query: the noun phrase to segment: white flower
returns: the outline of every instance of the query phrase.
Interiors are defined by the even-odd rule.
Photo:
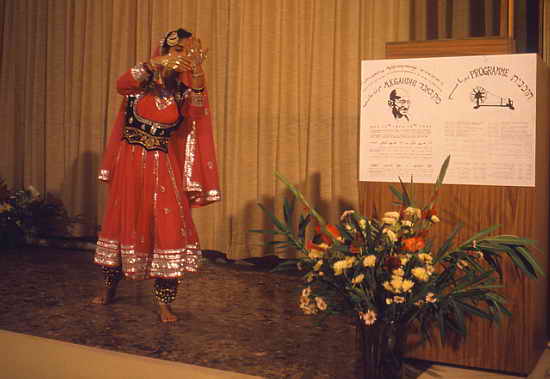
[[[318,309],[322,311],[326,310],[327,309],[327,305],[323,298],[319,297],[315,297],[315,301]]]
[[[36,188],[34,186],[30,185],[27,187],[27,191],[32,195],[30,196],[34,199],[39,198],[40,194]]]
[[[341,221],[345,219],[348,215],[354,214],[356,212],[353,210],[348,210],[344,211],[340,217],[340,219]]]
[[[300,304],[300,307],[305,314],[309,315],[317,313],[317,309],[316,305],[311,303],[306,303],[308,304]]]
[[[407,227],[412,227],[413,225],[412,221],[407,220],[403,220],[402,222],[401,220],[401,225]]]
[[[387,235],[390,240],[390,241],[395,242],[397,241],[397,237],[396,233],[391,230],[387,228],[384,228],[383,231],[383,233]]]
[[[364,278],[364,274],[360,274],[356,276],[352,279],[352,282],[353,284],[357,284],[362,282]]]
[[[426,301],[431,303],[435,303],[437,300],[434,293],[430,292],[428,292],[425,298]]]
[[[401,296],[394,296],[393,299],[394,302],[397,303],[403,303],[405,302],[405,298]]]
[[[368,267],[374,267],[376,262],[376,256],[371,254],[364,257],[363,262],[363,266]]]
[[[365,324],[369,326],[374,324],[377,318],[376,314],[373,310],[369,310],[365,313],[359,312],[360,317],[365,323]]]
[[[312,291],[311,292],[311,287],[307,286],[309,287],[305,287],[302,291],[302,297],[306,297],[306,298],[310,296]]]
[[[439,220],[438,216],[434,215],[432,215],[430,219],[430,220],[432,223],[436,223],[440,222],[440,218]]]
[[[389,211],[391,212],[385,212],[383,217],[386,218],[392,218],[396,220],[398,220],[400,216],[399,212],[393,211]]]

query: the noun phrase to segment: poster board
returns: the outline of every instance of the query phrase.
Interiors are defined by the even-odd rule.
[[[408,180],[412,174],[416,183],[434,183],[440,164],[450,154],[453,162],[446,176],[446,184],[461,184],[534,187],[535,183],[536,79],[537,54],[501,55],[433,58],[398,60],[374,60],[362,62],[361,90],[360,181],[393,182],[399,177]]]

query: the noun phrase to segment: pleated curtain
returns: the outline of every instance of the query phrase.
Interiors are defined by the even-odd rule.
[[[357,206],[360,63],[362,59],[384,58],[385,42],[409,40],[411,2],[405,0],[5,0],[0,3],[1,30],[0,81],[0,175],[13,187],[35,186],[39,191],[52,193],[62,199],[70,214],[82,216],[86,223],[75,229],[75,235],[93,235],[101,221],[106,194],[105,187],[96,180],[99,162],[122,98],[115,91],[116,78],[135,63],[148,60],[152,50],[167,31],[182,27],[194,32],[210,50],[206,70],[212,106],[223,197],[221,202],[193,212],[203,248],[219,250],[236,259],[271,253],[261,246],[262,240],[247,230],[265,228],[270,225],[258,207],[258,201],[279,214],[286,187],[275,179],[276,170],[297,186],[331,220],[335,220],[343,210]]]

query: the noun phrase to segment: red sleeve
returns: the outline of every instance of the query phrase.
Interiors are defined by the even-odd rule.
[[[149,82],[152,75],[148,68],[142,63],[140,63],[127,71],[118,78],[117,83],[117,89],[118,93],[125,96],[137,93],[142,92],[144,88]]]

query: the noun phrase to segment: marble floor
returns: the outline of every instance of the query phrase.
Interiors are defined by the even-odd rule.
[[[227,371],[270,378],[354,378],[356,373],[354,330],[343,317],[332,316],[321,322],[302,314],[297,305],[300,280],[298,276],[271,273],[266,267],[225,261],[215,255],[206,260],[200,273],[187,275],[180,286],[180,292],[173,308],[179,319],[175,324],[160,324],[156,307],[152,302],[151,281],[136,282],[126,281],[121,283],[117,301],[109,306],[92,305],[89,301],[101,286],[101,270],[92,263],[92,251],[30,247],[24,249],[0,251],[0,329],[92,347]],[[422,374],[418,378],[514,378],[508,375],[443,366],[433,366]],[[531,379],[550,377],[550,358],[545,355]]]

